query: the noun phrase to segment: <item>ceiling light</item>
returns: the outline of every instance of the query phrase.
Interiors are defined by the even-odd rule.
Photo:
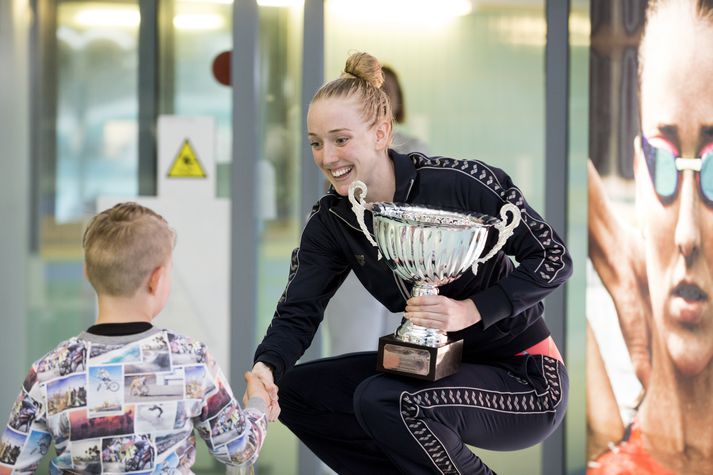
[[[140,23],[140,14],[137,8],[103,8],[88,8],[82,9],[75,15],[74,20],[78,25],[92,27],[96,26],[137,27]]]
[[[216,14],[180,14],[173,17],[173,24],[176,29],[185,30],[217,30],[223,28],[225,24],[224,18]]]

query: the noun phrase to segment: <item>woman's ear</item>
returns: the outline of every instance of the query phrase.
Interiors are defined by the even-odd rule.
[[[377,124],[375,132],[376,134],[376,142],[377,150],[383,150],[388,148],[391,135],[392,124],[391,121],[385,120]]]

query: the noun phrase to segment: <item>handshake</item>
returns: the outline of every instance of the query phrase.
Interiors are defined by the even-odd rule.
[[[278,402],[278,387],[275,385],[271,369],[263,363],[259,362],[254,365],[252,370],[243,374],[247,384],[245,393],[243,397],[243,405],[246,406],[249,399],[255,397],[259,397],[265,401],[267,408],[267,415],[268,421],[273,422],[277,419],[280,413],[280,408]]]

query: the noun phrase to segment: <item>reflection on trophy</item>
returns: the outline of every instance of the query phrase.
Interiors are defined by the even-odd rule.
[[[400,277],[413,283],[412,296],[435,295],[439,293],[438,287],[454,281],[470,268],[475,275],[478,265],[493,257],[502,247],[520,222],[520,210],[508,202],[500,210],[500,219],[479,213],[461,213],[406,204],[383,202],[365,203],[366,185],[357,179],[350,186],[349,199],[362,231],[370,242],[378,248],[379,258],[384,257],[389,267]],[[434,381],[455,373],[461,363],[463,340],[451,340],[444,331],[416,325],[406,320],[394,334],[379,338],[377,370]],[[492,229],[498,232],[497,243],[481,258]],[[374,236],[369,232],[364,220],[365,209],[372,211]],[[507,225],[507,213],[513,217]]]

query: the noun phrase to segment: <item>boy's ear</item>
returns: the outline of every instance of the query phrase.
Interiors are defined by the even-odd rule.
[[[151,294],[155,294],[157,291],[162,279],[165,274],[166,268],[162,265],[154,269],[150,275],[148,281],[148,292]]]

